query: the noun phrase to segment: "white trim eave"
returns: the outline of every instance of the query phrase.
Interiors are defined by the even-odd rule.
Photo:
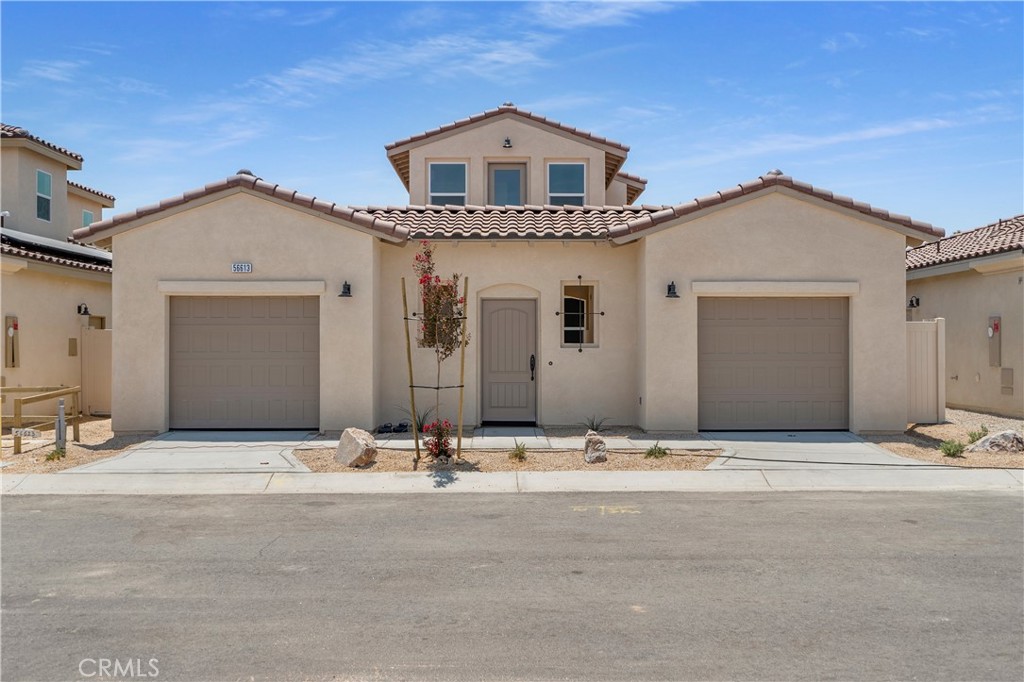
[[[778,297],[783,296],[806,297],[832,297],[857,295],[860,291],[860,283],[855,281],[695,281],[691,283],[691,291],[698,296],[737,297]]]
[[[934,265],[906,271],[907,281],[947,275],[974,270],[984,274],[1008,271],[1024,267],[1024,249],[1015,249],[1007,252]]]
[[[323,294],[326,290],[326,282],[322,280],[290,281],[271,281],[267,280],[255,281],[234,280],[198,281],[159,280],[157,288],[159,293],[168,296],[180,295],[185,296],[199,295],[218,296],[311,296]]]

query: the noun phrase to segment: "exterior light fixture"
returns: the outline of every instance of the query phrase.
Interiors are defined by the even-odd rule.
[[[667,291],[666,298],[680,298],[677,292],[677,286],[673,280],[672,282],[667,285]]]
[[[910,308],[918,308],[920,305],[920,300],[918,296],[913,296],[909,299],[907,307]]]
[[[91,314],[87,304],[84,303],[77,306],[77,315],[87,316]]]
[[[352,297],[351,284],[346,281],[343,283],[339,297]]]
[[[512,144],[510,137],[505,137],[504,140],[502,147],[506,149],[511,149],[513,145]]]

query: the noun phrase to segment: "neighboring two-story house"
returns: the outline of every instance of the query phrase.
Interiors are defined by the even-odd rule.
[[[111,253],[102,249],[69,241],[72,231],[102,219],[102,209],[114,207],[114,197],[69,180],[69,172],[82,169],[83,157],[15,126],[3,125],[0,129],[0,204],[3,213],[0,240],[4,363],[2,377],[8,387],[83,386],[84,409],[96,413],[110,413],[110,377],[109,340],[101,334],[89,335],[88,330],[109,328],[111,311]],[[3,413],[10,414],[12,401],[4,399]],[[35,405],[34,413],[47,406]]]
[[[775,429],[848,429],[859,432],[904,430],[906,423],[906,334],[903,302],[905,249],[943,234],[930,226],[800,182],[778,171],[677,205],[635,205],[647,181],[623,171],[629,147],[507,105],[388,145],[385,151],[410,196],[408,206],[343,206],[284,188],[245,171],[161,202],[76,230],[76,238],[111,248],[119,263],[114,275],[114,429],[119,432],[196,428],[367,428],[399,417],[408,395],[401,279],[412,302],[417,301],[412,265],[419,239],[435,243],[439,274],[458,272],[469,278],[467,310],[472,337],[465,364],[465,423],[575,424],[592,415],[650,430]],[[414,347],[417,383],[434,384],[433,352]],[[454,417],[456,391],[443,393],[442,416]],[[458,362],[452,362],[440,385],[458,384]],[[434,391],[419,389],[418,403],[433,404]]]

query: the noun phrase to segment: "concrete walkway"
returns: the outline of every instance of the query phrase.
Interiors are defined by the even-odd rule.
[[[2,494],[237,494],[466,492],[471,493],[670,491],[687,492],[762,491],[881,491],[990,490],[1018,494],[1024,491],[1024,475],[1020,469],[970,469],[937,465],[900,457],[848,433],[708,433],[692,440],[659,440],[670,449],[723,449],[723,455],[702,471],[615,472],[607,471],[538,472],[501,472],[311,473],[291,453],[296,448],[335,448],[337,441],[311,440],[313,434],[301,432],[171,432],[137,446],[119,456],[55,474],[0,474]],[[525,443],[529,449],[583,449],[583,438],[549,438],[539,429],[482,429],[462,442],[466,449],[510,449],[515,441]],[[610,448],[646,448],[658,438],[607,439]],[[381,447],[413,447],[412,434],[399,434],[377,441]]]

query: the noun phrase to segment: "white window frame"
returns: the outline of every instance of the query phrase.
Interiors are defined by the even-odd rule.
[[[561,198],[579,197],[581,201],[581,205],[586,205],[587,173],[587,163],[584,161],[553,161],[547,163],[546,182],[548,204],[553,205],[565,205],[555,200],[556,197]],[[555,193],[551,192],[551,170],[552,166],[568,166],[566,165],[583,166],[583,185],[582,192],[578,193]]]
[[[600,309],[598,305],[598,283],[594,281],[567,281],[561,283],[560,291],[561,297],[559,302],[562,313],[562,322],[560,328],[560,346],[564,348],[595,348],[599,347],[598,315],[593,312]],[[566,325],[568,315],[565,309],[565,299],[572,299],[582,302],[582,327]],[[576,296],[568,295],[565,290],[570,287],[589,287],[591,291],[591,302],[592,310],[588,310],[587,299]],[[572,342],[566,341],[565,331],[582,331],[583,342],[576,341]],[[586,341],[586,334],[589,322],[592,341]]]
[[[467,193],[469,176],[468,169],[468,162],[462,161],[432,161],[428,163],[427,179],[428,181],[428,204],[435,204],[434,199],[434,195],[445,197],[462,197],[462,206],[466,205],[468,197]],[[464,169],[464,184],[462,193],[446,192],[434,192],[432,186],[432,175],[431,168],[436,165],[461,165]],[[439,205],[445,205],[452,202],[445,201]]]
[[[88,210],[83,209],[82,214],[82,227],[86,227],[96,220],[93,212]]]
[[[45,222],[52,222],[53,198],[53,181],[52,174],[42,170],[36,169],[36,195],[37,199],[36,212],[36,218]],[[50,191],[49,195],[44,194],[39,191],[40,180],[40,176],[45,176],[49,179]],[[45,198],[48,202],[48,208],[47,213],[49,217],[44,218],[40,216],[38,198]]]

